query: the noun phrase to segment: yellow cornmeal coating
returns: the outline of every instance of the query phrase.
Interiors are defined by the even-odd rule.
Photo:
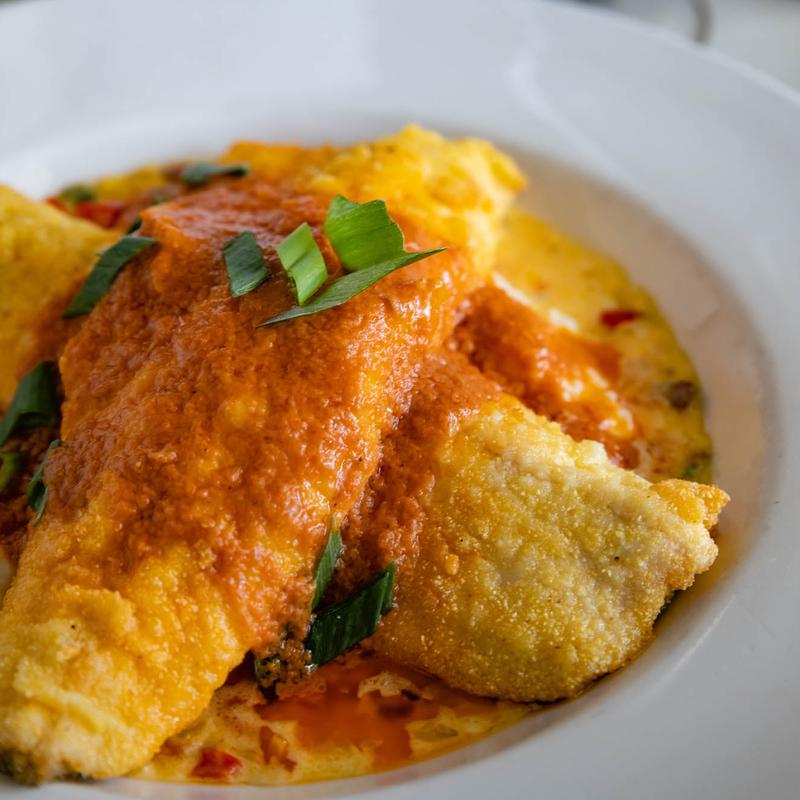
[[[96,193],[98,201],[118,201],[127,202],[132,200],[142,193],[163,186],[166,180],[163,170],[159,166],[149,165],[127,173],[105,176],[90,185]]]
[[[564,324],[584,336],[612,345],[621,355],[619,388],[640,426],[641,460],[637,472],[652,480],[681,476],[705,482],[711,479],[711,441],[705,429],[701,402],[694,401],[685,409],[674,409],[664,395],[664,386],[672,381],[687,380],[699,386],[697,374],[669,325],[648,293],[631,281],[624,268],[605,255],[577,242],[544,222],[515,208],[508,216],[496,259],[496,270],[538,310],[556,324]],[[632,309],[642,312],[641,318],[610,329],[600,321],[601,312],[612,309]]]
[[[59,299],[88,273],[96,259],[96,253],[111,244],[118,236],[91,223],[76,219],[47,204],[36,202],[21,195],[6,186],[0,185],[0,275],[3,289],[0,293],[0,409],[7,407],[13,395],[20,376],[28,367],[37,344],[36,333],[37,321],[49,302]]]
[[[152,731],[187,723],[205,707],[208,682],[226,674],[229,664],[236,664],[241,646],[234,632],[234,622],[220,590],[205,580],[196,554],[182,542],[154,559],[127,581],[125,596],[99,586],[99,577],[82,566],[78,554],[48,545],[46,535],[54,525],[45,517],[41,524],[42,536],[34,537],[22,557],[38,569],[20,569],[6,599],[0,636],[5,646],[0,654],[0,745],[4,751],[4,765],[19,781],[32,782],[64,773],[81,772],[106,777],[144,761],[160,744]],[[73,530],[83,552],[100,553],[105,546],[112,518],[99,500],[82,513]],[[164,684],[163,671],[170,662],[176,670],[194,663],[196,672],[187,671],[185,681]],[[50,577],[66,573],[65,585],[54,592]],[[34,624],[19,624],[43,616],[47,618]]]
[[[601,445],[588,441],[577,443],[558,428],[507,396],[483,406],[434,454],[436,484],[427,503],[428,517],[420,532],[419,555],[412,567],[399,570],[395,611],[384,619],[370,644],[381,654],[435,674],[451,685],[474,693],[522,701],[548,701],[576,695],[593,679],[617,669],[634,657],[651,637],[653,623],[672,591],[686,588],[713,563],[718,550],[707,530],[728,498],[721,490],[676,480],[656,485],[609,462]]]

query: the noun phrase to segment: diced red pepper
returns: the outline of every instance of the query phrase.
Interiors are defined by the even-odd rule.
[[[105,228],[110,228],[114,226],[125,208],[125,204],[117,201],[82,201],[75,204],[75,215],[79,217],[93,222]]]
[[[204,748],[198,761],[191,774],[195,777],[217,780],[224,780],[233,777],[243,766],[241,761],[227,752],[211,748]]]
[[[607,327],[613,329],[628,322],[636,320],[642,317],[642,312],[634,309],[611,309],[602,312],[600,316],[601,323]]]
[[[62,211],[68,212],[68,210],[65,205],[58,196],[54,195],[46,198],[46,203]]]

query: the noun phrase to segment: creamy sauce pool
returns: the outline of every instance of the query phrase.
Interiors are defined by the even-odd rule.
[[[228,684],[217,691],[210,706],[194,726],[168,741],[153,761],[133,776],[157,780],[200,780],[268,785],[336,779],[390,769],[438,756],[502,729],[524,717],[529,712],[526,706],[475,697],[450,688],[440,681],[362,650],[357,650],[317,670],[314,675],[277,701],[267,702],[248,675],[234,674]]]
[[[650,294],[631,281],[624,268],[603,254],[586,247],[538,219],[518,209],[510,213],[497,258],[496,271],[525,300],[551,322],[599,344],[609,345],[618,353],[620,370],[616,387],[631,410],[639,429],[635,440],[640,460],[635,470],[652,481],[675,477],[704,482],[711,481],[711,442],[705,430],[699,379],[690,361]]]

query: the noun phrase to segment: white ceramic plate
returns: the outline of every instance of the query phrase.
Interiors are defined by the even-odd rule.
[[[709,418],[717,449],[717,479],[735,498],[723,520],[719,564],[664,615],[655,644],[627,670],[603,681],[578,701],[557,706],[492,739],[433,762],[373,777],[282,790],[175,787],[127,781],[24,790],[0,783],[0,797],[52,800],[64,798],[313,798],[365,793],[385,800],[416,797],[461,798],[796,798],[800,781],[800,623],[800,456],[800,100],[788,90],[673,38],[612,16],[522,0],[345,0],[298,3],[249,0],[113,3],[96,0],[29,0],[0,8],[0,179],[38,196],[71,180],[156,159],[216,151],[235,137],[346,141],[385,133],[412,119],[452,133],[483,134],[514,153],[532,178],[525,202],[534,210],[619,258],[660,300],[701,372],[709,399]]]

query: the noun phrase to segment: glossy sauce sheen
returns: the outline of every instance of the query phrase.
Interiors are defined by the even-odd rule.
[[[628,469],[638,464],[638,454],[634,444],[636,429],[630,410],[616,388],[619,375],[619,352],[610,345],[592,341],[555,326],[525,304],[516,301],[500,288],[488,287],[475,293],[471,301],[471,312],[455,333],[455,343],[485,375],[491,378],[535,412],[559,423],[564,431],[577,440],[588,439],[602,443],[612,460]]]
[[[704,425],[703,405],[698,376],[671,327],[648,292],[633,282],[623,267],[604,254],[578,242],[553,227],[517,208],[507,218],[496,260],[496,272],[527,303],[548,322],[590,343],[610,348],[619,355],[615,391],[632,415],[636,430],[633,439],[638,455],[635,470],[652,481],[678,477],[705,482],[711,481],[711,442]]]

